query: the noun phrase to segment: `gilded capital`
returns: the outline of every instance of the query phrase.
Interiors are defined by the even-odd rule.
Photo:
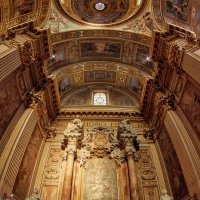
[[[77,150],[77,144],[78,140],[82,139],[83,135],[83,123],[79,118],[75,118],[75,119],[68,123],[66,130],[64,132],[64,138],[62,142],[61,140],[61,148],[66,150],[67,153],[75,153]]]
[[[134,129],[130,123],[131,122],[127,119],[125,119],[121,121],[118,126],[118,139],[119,139],[123,141],[127,141],[128,140],[132,141],[137,138],[137,135]]]

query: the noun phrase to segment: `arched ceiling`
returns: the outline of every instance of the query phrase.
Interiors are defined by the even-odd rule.
[[[67,0],[69,1],[63,0],[57,0],[57,2],[65,12],[66,16],[74,20],[83,24],[86,23],[86,24],[95,25],[95,24],[103,26],[119,24],[133,17],[139,12],[143,5],[145,1],[146,0],[89,0],[91,1],[85,0],[80,1],[78,0]]]
[[[55,70],[51,73],[51,77],[54,81],[56,95],[59,103],[59,106],[63,107],[63,102],[66,101],[67,97],[70,93],[69,91],[75,91],[81,88],[89,88],[93,90],[96,88],[104,88],[105,86],[108,88],[117,88],[128,94],[133,96],[132,97],[138,110],[142,107],[143,101],[145,94],[146,89],[149,79],[150,81],[153,77],[146,73],[127,65],[110,62],[94,62],[88,62],[69,65]]]
[[[137,101],[138,105],[142,106],[148,80],[154,79],[156,73],[157,67],[151,60],[151,53],[154,36],[153,31],[164,31],[167,29],[166,22],[185,28],[198,33],[200,29],[200,0],[153,0],[149,1],[145,0],[90,0],[92,1],[80,0],[19,0],[10,1],[4,0],[0,2],[0,34],[4,33],[9,29],[20,26],[22,30],[24,23],[34,22],[35,27],[49,30],[49,47],[51,54],[46,67],[46,73],[53,78],[56,90],[58,100],[60,103],[68,90],[60,90],[63,81],[67,81],[72,89],[76,89],[79,87],[87,87],[91,85],[106,85],[118,88],[131,93]],[[136,84],[136,89],[132,84]]]

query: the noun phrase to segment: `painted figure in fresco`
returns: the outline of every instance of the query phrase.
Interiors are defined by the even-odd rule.
[[[39,193],[38,189],[36,187],[35,189],[34,187],[33,192],[31,196],[26,198],[25,200],[40,200]]]
[[[21,15],[26,14],[33,11],[34,0],[14,0],[13,5],[14,3],[13,7],[14,5],[14,16],[18,16]]]
[[[165,189],[163,189],[161,193],[161,195],[160,200],[173,200],[173,198],[167,194],[167,190]]]
[[[188,0],[167,0],[167,12],[171,15],[177,18],[178,19],[186,21],[187,19],[186,13],[186,9],[188,6]]]

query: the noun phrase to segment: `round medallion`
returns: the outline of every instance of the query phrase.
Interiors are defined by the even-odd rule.
[[[66,15],[77,22],[85,23],[91,25],[96,25],[107,26],[119,24],[128,20],[135,16],[140,10],[146,0],[70,0],[66,1],[60,0],[56,0],[64,11]]]

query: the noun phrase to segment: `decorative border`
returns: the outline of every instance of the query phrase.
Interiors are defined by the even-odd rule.
[[[65,41],[71,39],[79,38],[77,39],[86,38],[118,38],[121,40],[123,39],[130,40],[133,42],[135,42],[143,44],[146,46],[150,46],[151,44],[151,37],[135,33],[132,33],[124,31],[110,30],[102,29],[104,30],[93,30],[87,29],[89,30],[82,30],[63,32],[65,33],[53,34],[51,37],[52,41],[52,45],[53,44]]]

